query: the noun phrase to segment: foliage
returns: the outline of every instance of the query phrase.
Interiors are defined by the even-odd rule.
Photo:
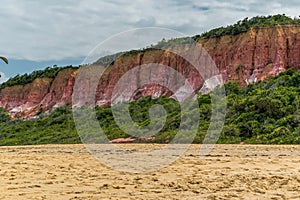
[[[114,54],[105,56],[96,61],[95,64],[99,64],[105,66],[105,67],[113,63],[116,58],[121,56],[125,56],[136,55],[140,53],[151,50],[156,49],[166,49],[178,45],[183,45],[192,44],[198,41],[202,38],[206,39],[211,38],[215,38],[226,35],[237,35],[241,33],[246,32],[252,28],[265,27],[269,27],[281,25],[300,25],[300,19],[296,18],[293,19],[283,14],[282,15],[278,14],[279,15],[261,16],[257,16],[250,19],[246,18],[237,22],[236,24],[227,26],[228,27],[222,27],[211,30],[200,35],[199,34],[191,37],[174,38],[167,40],[164,38],[156,44],[152,44],[146,48],[121,52]],[[239,67],[236,71],[238,72]]]
[[[119,52],[115,54],[104,56],[97,60],[94,64],[102,65],[106,67],[114,63],[115,59],[121,56],[127,56],[134,55],[155,49],[166,49],[176,45],[180,45],[191,44],[196,41],[202,38],[213,38],[222,36],[227,35],[236,35],[247,31],[252,28],[263,27],[267,27],[281,25],[300,25],[300,19],[296,18],[293,19],[283,14],[282,15],[278,15],[268,16],[260,16],[254,17],[250,19],[246,18],[237,22],[236,24],[225,27],[222,27],[214,29],[201,35],[196,35],[192,37],[174,38],[169,40],[163,39],[156,44],[147,47],[142,49],[136,50],[132,50],[124,52]],[[71,68],[74,66],[58,67],[56,65],[52,67],[48,67],[44,70],[38,70],[33,72],[29,74],[19,75],[9,79],[7,82],[0,84],[0,89],[11,86],[16,85],[23,85],[32,82],[35,78],[44,77],[55,77],[58,72],[66,68]],[[4,57],[0,57],[4,62],[8,63],[7,59]],[[237,72],[244,66],[240,65],[236,69]]]
[[[7,112],[1,107],[0,108],[0,123],[3,122],[8,122],[9,120],[9,116]]]
[[[226,90],[227,98],[227,114],[224,127],[222,131],[219,143],[237,143],[241,142],[263,144],[300,144],[300,113],[299,109],[300,101],[300,71],[290,69],[275,77],[270,77],[267,81],[255,83],[244,88],[239,88],[237,83],[228,83],[224,86]],[[42,113],[37,119],[23,120],[19,119],[10,121],[7,114],[1,107],[0,112],[1,117],[0,126],[0,145],[38,144],[51,143],[81,143],[76,131],[71,108],[65,106],[56,109],[48,114]],[[185,114],[181,112],[179,103],[176,100],[164,97],[153,99],[150,97],[144,97],[129,104],[129,109],[132,119],[136,125],[144,127],[150,124],[150,120],[149,109],[155,105],[162,105],[166,111],[166,122],[162,128],[155,136],[154,142],[165,143],[170,142],[177,132],[180,125],[184,128],[185,124],[181,124],[181,118],[185,118]],[[110,107],[101,107],[97,106],[95,109],[97,118],[101,127],[110,140],[117,138],[129,136],[116,124]],[[205,95],[198,95],[199,111],[198,109],[200,119],[198,130],[194,143],[201,143],[205,137],[207,131],[210,125],[211,107],[211,96],[207,94]],[[162,117],[154,120],[163,121]],[[184,137],[181,142],[185,142]]]
[[[106,67],[113,63],[117,57],[121,56],[123,53],[124,52],[120,52],[115,54],[109,55],[102,57],[95,62],[94,64],[100,65]]]
[[[237,73],[244,68],[244,66],[240,64],[240,66],[239,64],[236,68],[236,71]]]
[[[251,28],[266,27],[281,25],[300,25],[300,19],[296,18],[292,19],[284,14],[280,15],[279,13],[278,15],[262,16],[257,16],[250,19],[246,18],[237,22],[236,24],[227,26],[228,27],[222,27],[211,30],[201,35],[201,37],[206,38],[213,38],[222,36],[227,35],[236,35],[241,33],[246,32]]]
[[[227,114],[224,127],[222,131],[219,143],[237,143],[241,142],[263,144],[300,144],[300,113],[299,109],[300,103],[300,71],[290,69],[275,77],[270,77],[267,81],[255,83],[244,88],[239,88],[237,83],[228,83],[224,86],[226,90],[227,98]],[[56,109],[48,114],[42,113],[37,119],[23,120],[19,119],[10,121],[7,114],[1,107],[0,112],[1,117],[0,126],[0,145],[40,144],[49,143],[81,143],[76,131],[71,108],[65,106]],[[155,136],[154,142],[165,143],[170,142],[177,132],[180,125],[184,128],[185,124],[181,124],[181,118],[185,118],[185,114],[181,112],[179,103],[173,99],[164,97],[153,99],[150,97],[144,97],[129,104],[129,109],[132,119],[136,125],[144,127],[150,124],[150,120],[149,109],[155,105],[162,105],[166,111],[166,122],[159,132]],[[101,107],[97,106],[95,109],[97,118],[101,127],[110,140],[117,138],[129,136],[116,124],[110,107]],[[205,137],[207,131],[210,125],[211,107],[211,96],[207,94],[205,95],[198,95],[199,110],[198,110],[200,118],[198,130],[194,143],[201,143]],[[154,120],[163,121],[162,117]],[[182,142],[186,141],[183,137]]]
[[[49,114],[45,114],[41,115],[38,119],[34,119],[26,120],[19,119],[8,121],[4,123],[0,123],[0,145],[22,145],[43,144],[58,143],[62,144],[65,143],[80,143],[80,140],[75,129],[74,123],[72,119],[72,113],[70,108],[66,107],[61,107],[53,111]]]
[[[9,79],[5,82],[1,84],[0,85],[0,89],[4,89],[3,88],[12,86],[17,85],[24,85],[28,83],[30,83],[37,78],[44,78],[42,77],[54,78],[57,74],[60,71],[64,69],[71,68],[79,68],[77,67],[69,66],[63,67],[59,67],[55,65],[52,67],[47,67],[46,69],[42,70],[33,71],[33,72],[29,74],[25,73],[24,75],[17,75],[14,77]]]
[[[8,59],[6,57],[0,56],[0,59],[6,63],[7,65],[8,63]]]
[[[300,82],[296,80],[300,79],[300,71],[297,72],[292,68],[275,77],[270,77],[266,82],[259,82],[238,90],[236,86],[232,83],[225,84],[225,88],[228,87],[227,94],[228,107],[226,121],[226,126],[223,131],[223,140],[229,139],[233,135],[241,141],[244,141],[249,143],[278,144],[284,143],[289,144],[299,144],[299,140],[300,134],[299,130],[300,122],[300,116],[299,107],[300,103],[299,99],[300,89]]]
[[[275,77],[270,77],[265,81],[252,84],[244,88],[240,88],[237,83],[233,82],[224,85],[227,97],[227,114],[224,127],[222,131],[219,143],[237,143],[241,142],[263,144],[300,144],[300,113],[299,109],[300,101],[300,72],[292,68]],[[0,145],[40,144],[49,143],[80,143],[75,127],[71,110],[69,107],[62,107],[54,110],[48,114],[41,113],[36,119],[25,120],[19,119],[13,120],[9,120],[9,116],[2,107],[0,110]],[[214,38],[226,35],[235,35],[247,31],[252,28],[282,25],[300,25],[300,19],[293,19],[283,15],[275,15],[264,17],[255,17],[251,19],[246,18],[230,26],[214,29],[201,35],[197,35],[193,37],[178,38],[167,40],[164,39],[156,44],[144,49],[122,52],[100,58],[95,64],[100,64],[106,66],[112,64],[117,57],[121,56],[134,55],[144,52],[148,50],[168,48],[180,44],[189,44],[202,38]],[[180,104],[175,100],[164,97],[156,99],[149,97],[144,97],[136,101],[131,102],[129,108],[131,116],[136,125],[143,127],[150,124],[149,108],[157,104],[161,105],[165,108],[167,116],[166,122],[159,132],[155,136],[155,142],[166,143],[172,140],[181,123],[180,119],[186,116],[180,112]],[[110,140],[121,137],[129,137],[116,123],[110,107],[96,107],[97,118],[102,128]],[[202,142],[210,125],[211,109],[211,95],[199,95],[197,99],[199,103],[199,114],[200,120],[197,134],[194,142],[198,144]],[[23,85],[32,82],[35,78],[46,77],[53,78],[63,69],[72,67],[73,66],[60,67],[54,66],[41,70],[35,71],[30,74],[18,75],[1,84],[0,89],[19,84]],[[236,69],[237,74],[243,67],[243,65],[238,65]],[[159,118],[158,121],[164,121]]]

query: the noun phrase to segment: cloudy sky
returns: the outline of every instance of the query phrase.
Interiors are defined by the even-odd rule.
[[[133,1],[125,0],[8,0],[0,0],[1,5],[0,20],[1,27],[0,32],[0,54],[9,58],[11,64],[7,65],[0,63],[0,72],[2,75],[0,82],[6,77],[24,73],[56,64],[60,65],[79,64],[97,44],[103,41],[112,35],[135,28],[152,27],[159,27],[173,29],[189,36],[199,34],[212,28],[228,25],[246,17],[251,17],[259,15],[283,14],[294,17],[299,15],[300,3],[296,0],[291,0],[287,1],[281,0],[268,1],[256,0],[239,1],[237,0],[203,0],[199,1],[193,0],[162,0],[158,1],[144,0],[137,0]]]

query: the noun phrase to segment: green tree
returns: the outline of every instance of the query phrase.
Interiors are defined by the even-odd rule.
[[[8,59],[2,56],[0,56],[1,61],[2,59],[7,65],[8,63]]]
[[[9,121],[9,116],[7,112],[1,107],[0,108],[0,124],[1,122],[5,122]]]

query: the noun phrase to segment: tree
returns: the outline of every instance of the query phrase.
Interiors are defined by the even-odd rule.
[[[1,61],[2,59],[7,65],[8,63],[8,59],[4,57],[0,56]]]
[[[9,116],[7,112],[1,107],[0,108],[0,124],[1,122],[5,122],[9,121]]]
[[[4,57],[0,56],[1,61],[2,59],[7,65],[8,63],[8,59]],[[0,77],[1,79],[1,74]]]

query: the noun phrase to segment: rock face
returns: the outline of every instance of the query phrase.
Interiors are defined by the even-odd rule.
[[[273,28],[261,28],[251,29],[250,31],[234,36],[224,36],[219,38],[215,38],[207,40],[203,39],[200,42],[203,46],[210,54],[215,62],[226,81],[233,80],[238,80],[241,85],[245,85],[258,80],[263,80],[267,77],[276,75],[290,67],[293,67],[299,70],[300,64],[300,26],[278,26]]]
[[[71,99],[73,87],[76,78],[77,70],[70,69],[61,70],[55,78],[37,78],[31,83],[24,85],[18,85],[10,87],[3,88],[0,92],[0,106],[8,110],[12,118],[21,117],[25,118],[29,118],[34,116],[38,113],[43,111],[47,111],[55,107],[62,106],[66,104],[71,104]]]
[[[226,82],[236,80],[243,86],[259,80],[263,80],[270,76],[276,75],[290,67],[300,68],[300,26],[277,26],[266,28],[256,28],[234,36],[224,36],[216,38],[206,39],[200,39],[199,42],[212,58]],[[28,84],[24,85],[18,85],[5,88],[0,91],[0,107],[4,108],[10,112],[12,118],[19,117],[29,118],[34,116],[40,112],[49,110],[52,108],[67,105],[71,105],[72,99],[73,87],[78,73],[78,69],[69,69],[61,70],[55,78],[39,78]],[[96,91],[95,100],[99,105],[109,105],[115,85],[122,76],[129,70],[135,67],[151,63],[157,63],[171,67],[180,73],[189,80],[194,90],[198,90],[202,87],[204,80],[194,68],[186,61],[180,57],[165,51],[152,49],[134,54],[119,57],[111,66],[106,69],[99,83]],[[129,94],[131,100],[144,96],[150,95],[157,97],[165,95],[170,96],[175,93],[160,85],[139,85],[141,81],[135,74],[127,84],[125,88],[135,86],[138,88],[133,94]],[[81,80],[82,93],[78,94],[78,99],[86,95],[86,91],[93,80]],[[176,77],[162,77],[170,84],[179,86]]]

